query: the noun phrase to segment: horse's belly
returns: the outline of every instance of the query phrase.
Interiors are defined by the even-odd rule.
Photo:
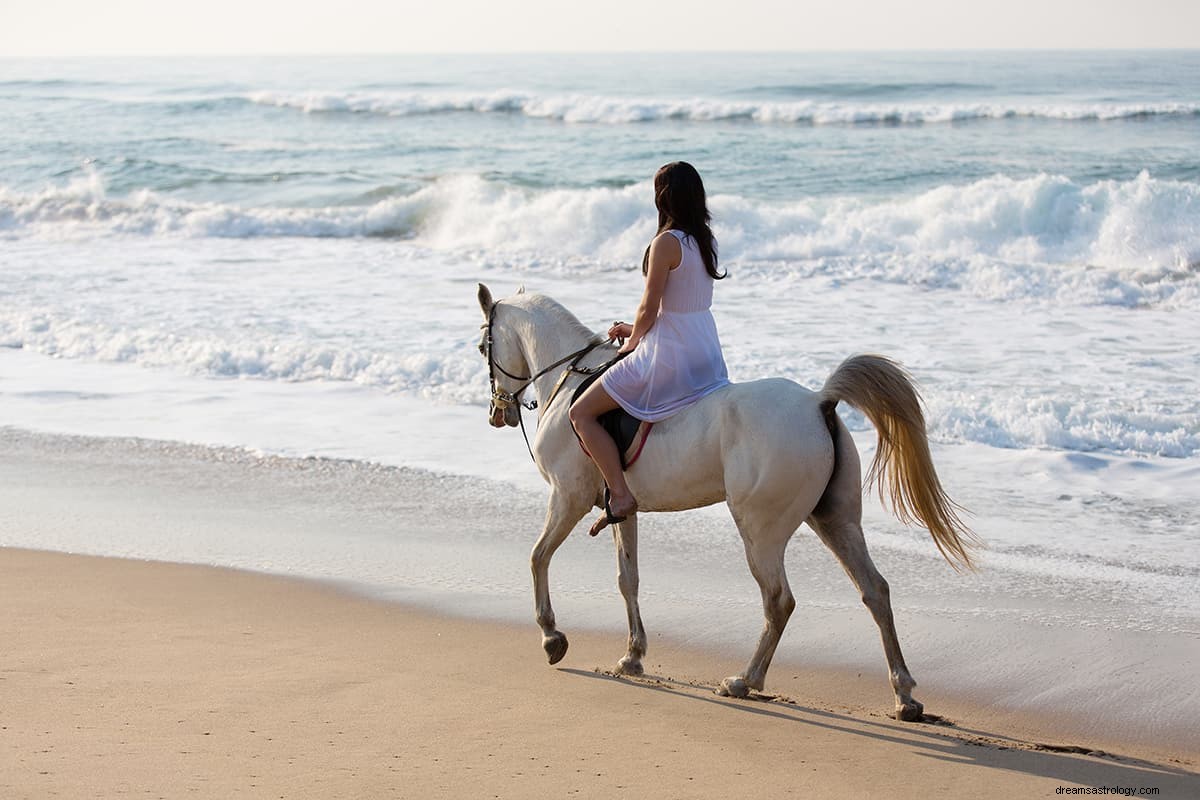
[[[661,423],[652,430],[637,462],[627,473],[627,480],[641,510],[650,511],[676,511],[710,505],[725,500],[724,471],[722,467],[719,438],[703,431],[661,430]]]

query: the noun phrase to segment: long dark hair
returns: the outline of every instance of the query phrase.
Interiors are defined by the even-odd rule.
[[[659,214],[657,235],[671,229],[682,230],[696,241],[707,272],[715,281],[727,277],[727,272],[718,271],[717,244],[710,229],[711,216],[707,208],[705,191],[700,175],[690,163],[678,161],[663,165],[654,175],[655,204]],[[647,246],[643,259],[642,272],[647,274],[650,250]]]

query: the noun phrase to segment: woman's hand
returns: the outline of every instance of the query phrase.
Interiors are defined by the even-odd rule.
[[[636,349],[637,343],[631,338],[626,340],[622,346],[618,350],[618,354],[623,354],[631,352]]]
[[[618,321],[613,324],[608,331],[608,336],[609,340],[626,340],[630,338],[634,327],[628,323]]]

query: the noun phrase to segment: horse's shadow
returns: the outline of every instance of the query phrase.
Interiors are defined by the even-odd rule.
[[[1055,745],[1020,740],[1002,734],[969,728],[929,714],[923,724],[873,720],[867,717],[809,707],[781,697],[758,694],[742,700],[718,696],[710,686],[649,674],[634,678],[606,671],[560,668],[561,672],[625,686],[636,691],[654,691],[691,701],[708,703],[735,713],[747,713],[913,748],[926,757],[953,763],[997,768],[996,751],[1004,751],[1004,769],[1056,780],[1063,784],[1083,784],[1093,786],[1158,787],[1162,796],[1196,796],[1200,788],[1200,774],[1187,769],[1072,745]]]

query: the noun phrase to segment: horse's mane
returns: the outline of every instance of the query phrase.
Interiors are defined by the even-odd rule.
[[[550,319],[570,332],[577,335],[586,340],[593,340],[602,338],[579,320],[574,314],[561,304],[549,296],[537,293],[520,293],[504,301],[524,309],[532,316],[537,316]]]

